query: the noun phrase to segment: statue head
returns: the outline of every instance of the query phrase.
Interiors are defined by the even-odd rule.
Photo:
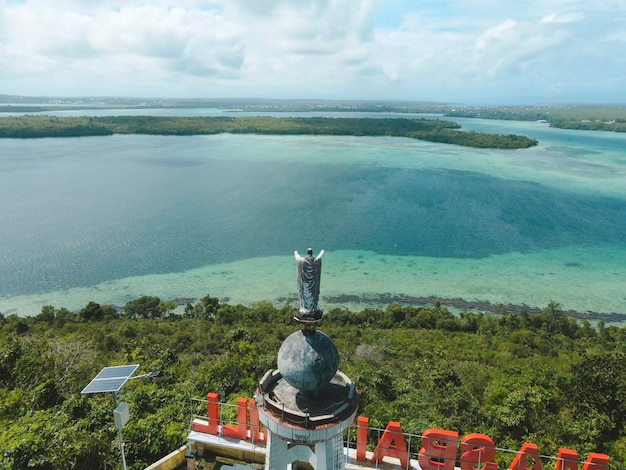
[[[306,250],[307,255],[311,256],[313,255],[313,251],[312,248],[307,248],[307,252]]]

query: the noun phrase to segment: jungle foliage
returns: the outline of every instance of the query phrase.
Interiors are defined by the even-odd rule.
[[[524,136],[491,134],[461,131],[458,124],[450,121],[427,119],[342,118],[260,117],[168,117],[146,116],[82,117],[24,116],[0,118],[0,138],[75,137],[120,134],[181,135],[202,135],[223,133],[240,134],[301,135],[382,136],[405,137],[435,142],[474,147],[511,149],[528,147],[537,145],[537,141]]]
[[[622,105],[606,106],[595,106],[591,105],[583,106],[565,105],[563,106],[505,106],[483,107],[461,107],[448,110],[443,114],[447,117],[460,117],[505,120],[536,121],[544,121],[549,123],[551,127],[566,129],[611,131],[616,132],[626,132],[626,106]]]
[[[221,303],[211,295],[185,306],[182,313],[173,313],[172,303],[148,295],[128,302],[122,311],[92,301],[78,312],[46,305],[35,317],[0,316],[0,468],[23,469],[108,469],[120,467],[111,393],[83,395],[79,392],[103,367],[124,364],[141,364],[137,374],[160,369],[158,377],[128,382],[118,394],[118,400],[128,402],[132,418],[124,428],[125,448],[129,469],[141,469],[185,443],[190,419],[189,398],[203,398],[208,391],[217,392],[223,402],[251,396],[265,371],[276,366],[276,355],[283,340],[298,327],[292,321],[294,310],[288,302],[281,309],[264,300],[248,306]],[[490,435],[498,447],[518,450],[523,442],[536,442],[542,454],[557,456],[559,446],[577,450],[583,460],[590,451],[607,453],[611,457],[610,469],[626,469],[626,329],[567,318],[558,304],[552,303],[540,313],[503,315],[470,312],[454,315],[440,306],[424,308],[392,305],[383,310],[370,309],[356,312],[335,308],[326,313],[320,329],[333,338],[340,355],[340,369],[355,381],[361,392],[360,414],[370,418],[370,426],[384,428],[389,420],[400,421],[405,432],[418,434],[431,427],[458,431],[460,436],[477,431]],[[503,459],[498,465],[505,468],[509,462]]]

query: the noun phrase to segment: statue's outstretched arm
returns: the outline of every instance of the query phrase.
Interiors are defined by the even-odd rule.
[[[304,259],[299,255],[298,251],[294,251],[294,253],[295,259],[299,261],[299,260]]]
[[[324,250],[321,250],[317,257],[316,256],[315,261],[317,261],[321,259],[324,253]]]

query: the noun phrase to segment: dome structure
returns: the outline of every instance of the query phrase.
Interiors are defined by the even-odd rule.
[[[329,383],[336,373],[338,368],[339,358],[337,350],[332,340],[325,334],[316,330],[305,333],[301,331],[294,332],[284,341],[279,350],[278,357],[278,369],[284,380],[293,387],[304,392],[311,392],[319,390]]]

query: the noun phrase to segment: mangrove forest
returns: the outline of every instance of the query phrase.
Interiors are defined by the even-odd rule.
[[[473,147],[508,149],[527,148],[538,144],[537,140],[525,136],[492,134],[459,130],[460,125],[454,122],[436,119],[343,118],[319,117],[181,117],[137,116],[87,117],[57,117],[45,115],[25,115],[21,116],[8,116],[0,118],[0,138],[30,138],[98,136],[119,134],[177,135],[182,136],[226,133],[237,134],[296,135],[365,136],[405,137],[427,141]]]

